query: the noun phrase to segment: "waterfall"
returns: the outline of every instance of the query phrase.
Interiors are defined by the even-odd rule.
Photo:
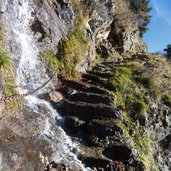
[[[34,21],[34,16],[32,16],[33,9],[32,8],[31,0],[14,0],[11,2],[11,7],[14,13],[11,17],[12,17],[11,22],[11,28],[13,37],[13,41],[15,45],[15,50],[12,51],[12,55],[16,58],[17,62],[16,78],[16,83],[18,87],[17,90],[19,94],[22,94],[31,91],[40,86],[49,79],[44,67],[38,55],[39,51],[36,45],[36,41],[34,38],[33,34],[30,29],[30,24]],[[62,162],[69,165],[80,168],[82,170],[90,170],[89,168],[85,168],[82,163],[78,160],[76,155],[72,152],[76,145],[70,139],[59,125],[57,125],[56,120],[62,119],[57,112],[47,101],[40,99],[34,94],[24,98],[24,107],[25,109],[34,113],[41,113],[46,119],[46,124],[44,124],[44,128],[41,132],[37,138],[37,142],[41,139],[45,139],[51,146],[52,154],[48,161]],[[40,94],[44,91],[48,90],[47,88],[53,85],[49,83],[44,89],[38,92]]]

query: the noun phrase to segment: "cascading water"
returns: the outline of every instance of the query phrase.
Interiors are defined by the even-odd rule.
[[[31,1],[27,0],[13,0],[11,5],[13,9],[14,13],[12,17],[11,28],[13,37],[15,44],[15,48],[18,52],[13,51],[13,55],[17,59],[18,63],[16,74],[16,82],[18,86],[18,92],[21,94],[29,92],[35,89],[40,86],[49,79],[41,62],[38,57],[39,50],[36,46],[36,41],[32,33],[29,28],[30,24],[33,22],[34,18],[32,15],[32,10]],[[56,124],[56,120],[61,119],[57,112],[55,111],[47,101],[40,99],[35,95],[29,95],[24,100],[25,109],[34,113],[41,113],[46,119],[46,123],[43,129],[37,138],[37,141],[45,139],[51,147],[52,153],[48,161],[62,162],[68,164],[81,170],[90,170],[84,167],[73,152],[74,145],[70,139],[60,127]],[[39,91],[39,94],[47,90],[47,86],[43,90]]]

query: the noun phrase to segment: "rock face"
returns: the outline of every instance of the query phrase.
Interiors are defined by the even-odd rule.
[[[129,1],[121,0],[117,2],[116,7],[116,15],[114,16],[114,20],[111,26],[111,30],[109,38],[109,40],[113,45],[118,50],[125,53],[127,52],[140,53],[145,52],[147,51],[147,47],[145,43],[144,44],[142,40],[140,37],[140,32],[138,26],[138,22],[132,11],[130,9],[130,3]]]
[[[53,51],[55,54],[57,51],[57,47],[59,40],[63,37],[67,36],[68,30],[74,25],[75,15],[71,2],[66,0],[58,2],[59,1],[43,0],[28,0],[29,4],[31,7],[30,12],[31,12],[34,19],[31,24],[31,29],[37,42],[37,47],[39,48],[39,52],[48,51]],[[13,49],[7,49],[9,52],[14,51],[18,51],[16,55],[20,53],[19,50],[15,49],[15,42],[14,42],[9,38],[13,36],[13,33],[11,33],[11,29],[9,27],[9,23],[13,21],[10,20],[14,20],[13,11],[13,6],[17,4],[14,3],[19,3],[19,5],[22,5],[22,1],[14,2],[9,0],[5,0],[5,1],[0,2],[0,8],[1,12],[0,17],[7,32],[6,37],[7,44],[12,44]]]
[[[33,0],[32,5],[33,11],[33,15],[35,15],[35,19],[31,27],[33,32],[34,32],[35,36],[38,40],[40,46],[38,46],[44,50],[48,49],[53,51],[54,52],[56,51],[56,47],[58,43],[58,42],[61,38],[66,36],[69,28],[74,24],[75,15],[70,1],[69,0],[57,1],[53,1],[49,0],[47,1]]]
[[[142,53],[147,52],[147,47],[145,43],[143,43],[143,42],[139,36],[139,32],[138,25],[136,22],[131,25],[126,27],[121,25],[120,22],[120,20],[114,20],[112,30],[110,35],[112,38],[112,42],[116,48],[120,51],[125,53],[130,52],[136,53],[134,52]]]
[[[106,0],[99,1],[101,0],[96,1],[86,0],[81,0],[81,3],[85,9],[85,17],[84,26],[87,31],[87,33],[91,40],[91,50],[90,54],[91,59],[94,59],[96,54],[95,51],[97,46],[99,42],[108,37],[110,30],[110,26],[113,20],[114,10],[114,0],[104,1]]]

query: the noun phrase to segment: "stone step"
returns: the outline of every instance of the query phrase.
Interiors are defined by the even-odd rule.
[[[90,74],[84,74],[82,77],[86,79],[91,81],[91,82],[95,84],[99,84],[102,85],[107,84],[108,80],[107,78],[104,78]]]
[[[110,106],[104,105],[94,104],[79,102],[72,102],[64,100],[62,104],[60,105],[58,105],[58,112],[63,116],[73,116],[77,117],[82,120],[87,121],[89,121],[93,119],[113,118],[115,119],[117,118],[121,118],[121,116],[116,109]],[[56,104],[52,102],[53,106],[54,105]]]
[[[97,71],[102,72],[110,72],[108,71],[112,72],[111,68],[107,67],[103,68],[105,67],[99,66],[95,66],[95,68],[94,66],[92,70],[96,71],[99,72]]]
[[[84,129],[84,125],[87,123],[85,121],[81,120],[77,117],[73,116],[65,116],[64,121],[64,125],[63,129],[65,130],[67,134],[73,137],[77,137],[81,139],[86,139],[84,138],[86,135],[86,133]]]
[[[105,72],[93,70],[94,71],[88,71],[89,74],[103,78],[109,78],[113,77],[113,73],[111,72]]]
[[[117,135],[120,134],[120,135],[123,134],[123,130],[115,123],[114,122],[112,123],[109,122],[109,123],[101,121],[101,123],[96,121],[95,119],[95,121],[91,121],[90,123],[85,126],[86,132],[91,135],[91,134],[93,135],[97,135],[98,137],[111,136]]]
[[[79,91],[74,90],[74,89],[62,87],[62,88],[56,90],[59,91],[64,97],[64,98],[69,100],[70,101],[80,101],[88,103],[98,104],[102,104],[109,105],[113,102],[114,102],[114,97],[108,95],[104,95],[92,93],[90,93]]]
[[[119,133],[117,136],[116,132],[113,136],[99,135],[91,134],[87,134],[83,137],[85,137],[85,141],[88,146],[102,147],[106,147],[110,145],[114,145],[121,144],[121,143],[123,139],[122,137],[121,139],[121,136],[119,132],[117,133]]]
[[[101,168],[108,168],[106,167],[110,164],[111,160],[105,157],[102,153],[104,150],[103,148],[97,147],[89,147],[85,145],[80,145],[79,150],[80,148],[80,152],[79,159],[81,159],[82,160],[86,167],[95,168],[98,170],[100,170]],[[107,171],[106,169],[104,170]],[[111,171],[110,169],[109,171]]]
[[[76,90],[90,93],[100,94],[105,95],[109,95],[110,93],[109,91],[104,89],[97,86],[93,86],[86,83],[73,81],[72,80],[60,79],[61,82],[64,86],[69,87]]]
[[[130,160],[133,156],[132,154],[132,150],[125,145],[114,145],[116,146],[112,146],[105,149],[104,150],[102,153],[104,156],[114,161],[126,161]]]

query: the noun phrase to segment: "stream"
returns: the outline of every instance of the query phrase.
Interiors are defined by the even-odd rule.
[[[43,66],[42,62],[39,58],[39,51],[36,45],[36,41],[32,32],[31,33],[30,25],[34,20],[34,15],[32,15],[33,10],[32,5],[32,0],[14,0],[11,2],[11,7],[14,13],[12,16],[11,29],[13,37],[13,41],[15,45],[16,50],[11,52],[17,62],[16,78],[17,90],[19,94],[26,93],[32,91],[41,85],[49,79],[48,75],[46,74],[46,70]],[[87,168],[85,168],[83,164],[77,159],[77,155],[73,152],[77,146],[71,140],[69,136],[67,136],[61,127],[59,123],[62,119],[57,112],[50,104],[49,102],[38,98],[41,94],[47,92],[51,89],[53,89],[53,85],[51,81],[50,83],[36,93],[37,94],[30,95],[24,98],[24,111],[33,113],[37,113],[41,115],[45,118],[45,123],[43,124],[43,128],[39,134],[32,135],[36,137],[36,141],[45,142],[51,151],[51,155],[48,154],[49,153],[47,150],[47,156],[44,154],[46,151],[43,152],[39,151],[40,154],[43,154],[42,161],[44,163],[48,163],[54,161],[57,163],[63,163],[77,169],[82,170],[90,170]]]

